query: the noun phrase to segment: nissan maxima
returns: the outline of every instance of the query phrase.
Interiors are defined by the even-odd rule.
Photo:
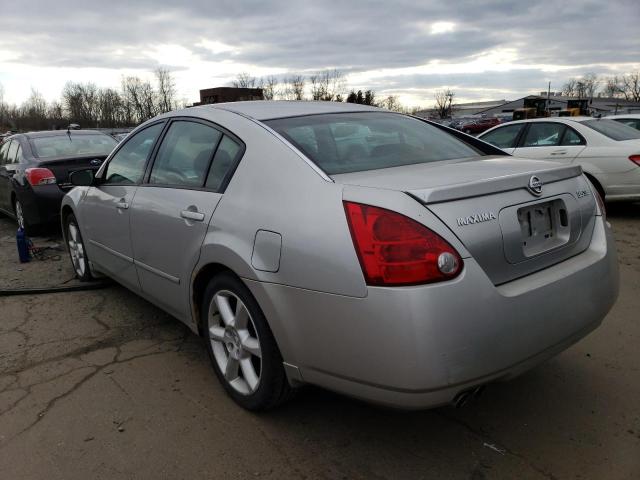
[[[312,384],[376,403],[403,408],[425,408],[460,400],[488,383],[508,379],[561,352],[598,327],[618,296],[618,275],[615,248],[603,208],[579,166],[513,158],[496,147],[446,127],[368,106],[323,102],[240,102],[197,107],[161,115],[139,126],[112,153],[94,176],[92,171],[73,172],[71,180],[76,187],[65,196],[61,211],[64,235],[74,269],[81,280],[105,274],[178,318],[204,338],[215,373],[229,395],[244,408],[261,411],[282,403],[299,385]]]

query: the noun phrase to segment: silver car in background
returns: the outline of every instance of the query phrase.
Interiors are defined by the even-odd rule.
[[[559,353],[597,327],[614,303],[618,289],[617,263],[612,235],[591,186],[578,166],[512,158],[497,148],[462,133],[420,119],[361,105],[320,102],[241,102],[192,108],[156,117],[137,128],[115,149],[95,176],[88,170],[72,174],[73,189],[62,202],[63,231],[77,275],[84,281],[101,272],[169,312],[205,338],[214,369],[229,395],[246,409],[270,409],[285,400],[296,386],[308,383],[381,404],[405,408],[424,408],[459,400],[489,382],[508,379]]]

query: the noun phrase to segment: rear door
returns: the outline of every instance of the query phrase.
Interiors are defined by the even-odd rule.
[[[571,127],[559,122],[530,122],[523,134],[519,143],[513,154],[518,157],[553,161],[563,163],[571,163],[573,159],[579,155],[586,146],[586,142],[582,136]]]
[[[164,126],[164,121],[152,125],[138,132],[122,144],[101,173],[96,186],[89,188],[81,204],[81,224],[89,259],[110,275],[133,290],[139,290],[140,286],[133,260],[133,252],[130,236],[130,213],[133,200],[139,185],[143,178],[147,161]]]
[[[131,234],[135,263],[143,292],[167,310],[179,318],[186,319],[190,312],[189,293],[191,274],[199,258],[201,246],[213,213],[219,202],[229,174],[233,171],[242,150],[241,143],[220,129],[204,121],[180,118],[172,121],[167,130],[143,185],[137,191],[131,213]]]

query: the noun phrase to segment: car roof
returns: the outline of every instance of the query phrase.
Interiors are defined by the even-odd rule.
[[[624,114],[612,115],[604,117],[606,119],[640,119],[640,114],[636,114],[631,113],[627,114]]]
[[[365,112],[375,111],[376,112],[385,112],[386,110],[371,106],[351,103],[318,101],[244,101],[240,102],[219,103],[201,106],[194,108],[210,108],[226,110],[261,121],[280,118],[319,114],[342,113]]]

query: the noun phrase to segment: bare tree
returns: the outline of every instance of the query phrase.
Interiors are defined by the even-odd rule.
[[[388,95],[381,103],[382,107],[392,111],[400,112],[404,112],[406,110],[395,95]]]
[[[453,99],[456,94],[449,89],[444,90],[439,90],[435,92],[435,102],[434,109],[440,118],[442,119],[451,117],[453,110]]]
[[[562,94],[566,96],[572,97],[576,96],[577,82],[575,79],[571,79],[565,83],[562,89]]]
[[[622,93],[625,99],[637,102],[640,101],[640,71],[635,72],[622,76]]]
[[[345,82],[343,73],[336,69],[331,70],[324,70],[310,76],[309,81],[311,85],[311,95],[313,100],[320,101],[333,101],[338,95],[342,95],[345,90]]]
[[[236,88],[255,88],[256,82],[256,78],[252,76],[246,72],[241,72],[236,76],[236,80],[232,81],[231,85]]]
[[[600,78],[594,73],[587,73],[581,78],[581,82],[583,86],[584,92],[584,97],[593,98],[601,82]]]
[[[294,75],[289,77],[284,80],[284,87],[282,92],[284,99],[289,100],[304,100],[304,94],[305,80],[302,75]]]
[[[261,78],[258,85],[263,91],[263,96],[264,100],[274,100],[277,94],[277,88],[279,84],[277,77],[273,76],[268,76],[264,78]]]
[[[607,97],[617,97],[621,96],[623,90],[622,83],[621,79],[617,76],[607,77],[603,89],[603,94]]]
[[[155,70],[155,75],[157,84],[158,108],[159,113],[166,113],[176,108],[176,102],[175,98],[176,94],[175,82],[170,71],[164,67],[160,67]]]
[[[37,129],[45,129],[48,127],[47,112],[47,105],[46,101],[40,92],[39,92],[32,87],[30,95],[24,103],[20,107],[21,115],[25,123]]]

